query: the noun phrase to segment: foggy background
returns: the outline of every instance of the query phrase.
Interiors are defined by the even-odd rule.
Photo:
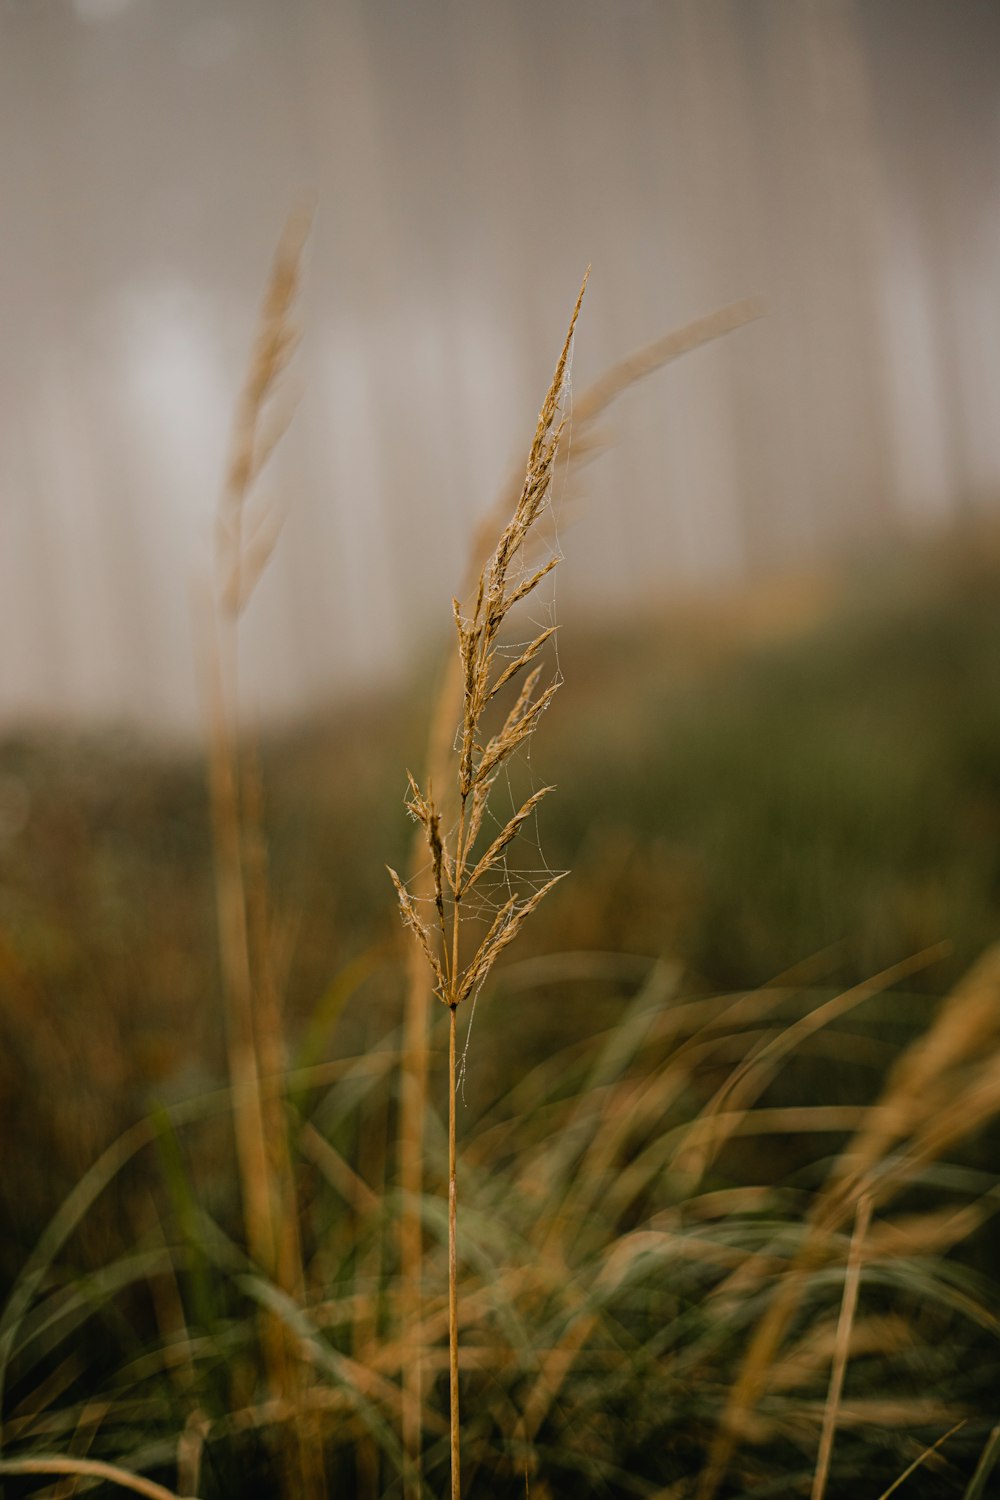
[[[612,361],[719,303],[758,293],[769,301],[768,317],[678,363],[626,397],[610,423],[617,443],[588,474],[587,498],[565,530],[558,596],[566,606],[606,612],[987,511],[1000,493],[1000,7],[968,0],[112,0],[6,0],[0,7],[0,413],[0,728],[32,719],[103,719],[182,729],[198,721],[191,582],[205,575],[231,417],[273,248],[290,208],[315,197],[318,212],[307,255],[296,417],[265,482],[289,504],[286,530],[248,621],[247,677],[261,713],[285,714],[401,672],[447,627],[474,523],[525,452],[585,265],[594,266],[576,343],[572,383],[580,391]]]

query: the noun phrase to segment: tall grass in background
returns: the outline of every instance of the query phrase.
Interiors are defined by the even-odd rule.
[[[234,1132],[247,1251],[280,1295],[302,1302],[306,1286],[283,1080],[287,1069],[281,998],[277,981],[262,823],[261,786],[253,746],[240,719],[237,627],[278,539],[282,515],[273,502],[259,501],[254,489],[288,422],[288,411],[280,406],[279,382],[298,341],[291,320],[308,220],[291,220],[275,258],[246,379],[237,408],[228,467],[217,518],[215,606],[204,656],[208,666],[209,773],[220,958]],[[321,1440],[298,1399],[310,1373],[299,1342],[272,1308],[261,1310],[261,1340],[268,1398],[289,1408],[292,1417],[282,1425],[279,1472],[283,1495],[318,1500],[326,1491]]]
[[[942,944],[902,959],[868,981],[839,990],[825,983],[822,955],[755,989],[708,995],[675,961],[594,952],[492,967],[554,880],[537,868],[519,885],[507,854],[530,829],[542,790],[517,791],[516,754],[554,691],[536,676],[551,625],[515,643],[500,628],[550,571],[520,551],[542,524],[557,459],[570,338],[545,401],[526,473],[475,544],[470,602],[455,608],[459,647],[434,703],[428,760],[408,799],[419,826],[408,878],[395,877],[413,954],[391,960],[392,1002],[362,1027],[363,1045],[330,1049],[333,1020],[371,1005],[363,987],[381,952],[338,971],[299,1037],[282,1017],[282,929],[267,869],[266,811],[256,753],[238,715],[238,623],[278,535],[278,513],[258,501],[256,481],[283,427],[278,380],[295,344],[291,321],[304,228],[293,224],[279,249],[237,418],[219,528],[208,667],[210,805],[228,1077],[147,1113],[100,1154],[39,1236],[0,1312],[0,1468],[15,1495],[78,1495],[99,1483],[162,1499],[248,1495],[439,1496],[461,1492],[499,1497],[793,1495],[982,1497],[996,1462],[997,1283],[977,1263],[999,1196],[995,1172],[961,1153],[1000,1113],[1000,958],[992,948],[945,1000],[927,1028],[897,1046],[891,1018]],[[456,1013],[487,983],[477,1045],[496,1050],[531,1007],[564,1012],[557,1044],[502,1071],[487,1096],[471,1087],[460,1151],[456,1115]],[[575,400],[571,465],[597,451],[596,418],[635,380],[756,312],[744,303],[649,347]],[[615,997],[611,1024],[578,1028],[579,994],[598,981]],[[434,994],[448,1026],[448,1068],[439,1069]],[[100,1223],[108,1253],[86,1255],[83,1231]],[[512,806],[492,828],[500,790],[510,770]],[[463,1235],[455,1236],[460,1158]]]

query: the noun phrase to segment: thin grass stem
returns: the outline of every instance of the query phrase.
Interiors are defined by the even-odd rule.
[[[828,1479],[841,1397],[850,1348],[851,1335],[857,1304],[865,1237],[871,1220],[873,1201],[869,1194],[863,1194],[858,1201],[853,1232],[849,1252],[829,1384],[811,1500],[823,1500]]]
[[[966,1424],[968,1420],[964,1418],[955,1424],[931,1445],[925,1448],[889,1486],[878,1498],[878,1500],[889,1500],[890,1496],[952,1436]]]
[[[457,1231],[456,1068],[456,1028],[457,1004],[450,1005],[449,1022],[449,1115],[448,1138],[449,1168],[449,1206],[448,1225],[449,1247],[449,1373],[450,1419],[451,1494],[452,1500],[460,1500],[460,1426],[459,1403],[458,1314]]]

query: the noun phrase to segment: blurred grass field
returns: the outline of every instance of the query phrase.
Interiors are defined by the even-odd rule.
[[[771,1108],[868,1106],[893,1060],[927,1023],[936,1002],[1000,935],[1000,544],[983,534],[764,584],[739,596],[668,607],[599,630],[567,618],[559,651],[566,684],[533,749],[532,774],[560,784],[544,819],[544,859],[573,870],[492,980],[471,1033],[460,1128],[473,1181],[468,1254],[480,1278],[525,1251],[563,1116],[616,1028],[649,1028],[637,996],[666,983],[673,1004],[710,1005],[788,974],[787,1016],[942,941],[949,951],[803,1047],[761,1094]],[[155,1110],[207,1096],[225,1080],[205,772],[199,755],[157,752],[128,737],[61,737],[11,737],[0,748],[0,1096],[7,1155],[0,1186],[0,1277],[10,1287],[51,1215],[118,1133]],[[404,950],[384,863],[406,863],[403,765],[420,763],[427,682],[405,699],[370,699],[270,738],[261,749],[276,958],[293,1070],[383,1057],[380,1081],[347,1085],[349,1096],[291,1091],[295,1108],[381,1207],[372,1219],[365,1196],[335,1213],[320,1192],[322,1146],[299,1175],[305,1236],[318,1276],[371,1287],[392,1270],[381,1235],[391,1217],[392,1058],[401,1014]],[[682,1494],[736,1353],[697,1344],[698,1382],[674,1388],[674,1413],[630,1407],[653,1353],[648,1332],[697,1309],[699,1293],[675,1279],[634,1285],[613,1320],[635,1372],[631,1385],[588,1365],[571,1403],[554,1394],[535,1439],[543,1460],[532,1494]],[[163,1128],[157,1158],[120,1175],[70,1236],[55,1288],[118,1263],[176,1219],[187,1247],[176,1312],[220,1339],[218,1402],[252,1401],[253,1367],[231,1282],[240,1253],[183,1224],[194,1206],[224,1228],[235,1215],[231,1145],[210,1112],[182,1141]],[[912,1434],[883,1414],[874,1450],[845,1437],[829,1492],[873,1499],[958,1409],[969,1421],[953,1462],[926,1465],[904,1494],[962,1495],[991,1421],[997,1345],[987,1322],[961,1332],[934,1309],[917,1271],[904,1299],[921,1340],[888,1356],[900,1401],[947,1383]],[[760,1191],[765,1217],[739,1221],[752,1240],[774,1231],[849,1134],[843,1126],[734,1140],[707,1182],[714,1192]],[[124,1311],[77,1314],[80,1344],[65,1378],[77,1432],[84,1396],[118,1360],[137,1361],[164,1315],[130,1270]],[[621,1136],[612,1181],[706,1103],[757,1032],[740,1030],[686,1073],[680,1095]],[[670,1187],[643,1173],[613,1210],[596,1193],[572,1233],[602,1277],[618,1235],[671,1211]],[[772,1414],[773,1432],[725,1493],[791,1494],[807,1488],[794,1420]],[[516,1444],[487,1400],[466,1439],[499,1495],[525,1492]],[[934,1271],[997,1310],[993,1235],[939,1256]],[[391,1493],[392,1454],[367,1430],[352,1435],[342,1478],[358,1495]],[[668,1053],[623,1041],[622,1101],[659,1079]],[[980,1140],[955,1158],[960,1192],[988,1198],[989,1143]],[[210,1398],[165,1372],[175,1394],[149,1425],[185,1424]],[[235,1447],[246,1493],[269,1493],[266,1456],[245,1433]],[[64,1369],[53,1341],[14,1382],[18,1401]],[[233,1493],[233,1469],[204,1470],[205,1494]],[[884,1402],[886,1372],[873,1357],[858,1376]],[[734,1352],[753,1317],[753,1298],[726,1326]],[[593,1424],[591,1458],[572,1456],[581,1422]],[[385,1311],[372,1304],[369,1354]],[[360,1360],[359,1328],[349,1319],[348,1343]],[[141,1410],[125,1423],[149,1434]],[[925,1182],[910,1206],[930,1203]]]
[[[940,994],[996,936],[1000,885],[1000,559],[957,542],[949,553],[915,554],[821,578],[778,582],[761,623],[760,595],[655,615],[597,634],[563,630],[562,660],[567,682],[536,757],[561,790],[547,813],[545,854],[574,875],[520,946],[548,954],[588,951],[676,958],[705,992],[758,985],[818,953],[829,982],[855,982],[933,941],[949,940],[953,955],[922,977],[921,989]],[[86,1108],[68,1131],[87,1156],[100,1145],[102,1103],[126,1094],[133,1109],[152,1091],[210,1075],[219,1065],[219,1020],[206,1000],[218,986],[204,767],[198,754],[159,754],[131,737],[9,738],[0,751],[2,961],[14,1003],[5,1016],[14,1083],[50,1066],[68,1087],[95,1084],[93,1134]],[[409,702],[372,699],[273,739],[264,748],[271,883],[286,936],[289,1014],[300,1031],[347,964],[389,962],[398,937],[383,865],[406,859],[402,766],[421,756],[423,694]],[[580,1020],[563,1021],[565,1043],[578,1039]]]

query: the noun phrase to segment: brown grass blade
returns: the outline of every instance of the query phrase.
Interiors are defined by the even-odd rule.
[[[835,1433],[851,1340],[851,1334],[858,1298],[864,1242],[872,1214],[872,1198],[866,1194],[858,1203],[846,1270],[843,1294],[818,1456],[810,1500],[823,1500],[827,1486]]]
[[[14,1460],[0,1459],[0,1474],[15,1475],[73,1475],[103,1480],[153,1500],[185,1500],[173,1491],[153,1481],[112,1464],[98,1460],[65,1456],[40,1456],[30,1459]]]
[[[919,1455],[877,1499],[886,1500],[919,1468],[940,1449],[947,1440],[965,1426],[967,1419],[964,1418],[955,1424],[931,1445],[926,1448]]]

